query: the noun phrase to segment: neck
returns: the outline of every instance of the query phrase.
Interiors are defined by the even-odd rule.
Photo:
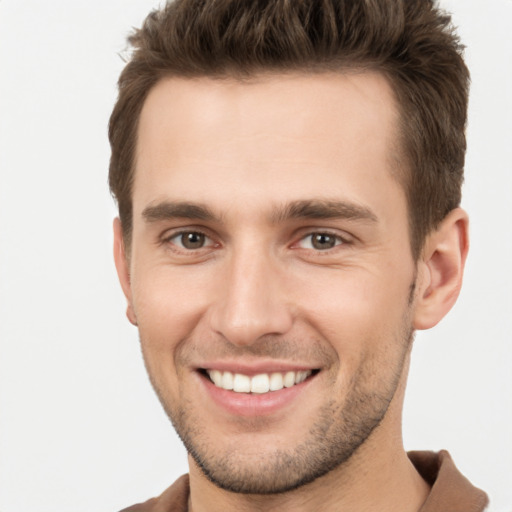
[[[429,488],[412,466],[404,452],[403,456],[392,462],[394,471],[390,472],[390,465],[381,465],[379,470],[370,470],[366,467],[364,471],[352,472],[348,478],[340,469],[335,470],[311,483],[288,493],[272,495],[258,495],[235,494],[218,488],[202,475],[195,475],[191,468],[190,482],[191,488],[189,507],[189,512],[252,512],[273,511],[315,512],[319,510],[326,512],[394,512],[398,509],[404,512],[418,512],[428,495]]]
[[[279,494],[263,495],[238,494],[220,489],[208,480],[190,456],[190,489],[189,512],[228,512],[232,511],[245,512],[274,511],[315,512],[319,510],[326,512],[389,512],[399,510],[403,512],[418,512],[428,495],[429,487],[417,472],[404,451],[401,432],[401,413],[403,402],[408,364],[405,364],[400,384],[383,421],[372,433],[347,462],[320,478],[293,491]]]

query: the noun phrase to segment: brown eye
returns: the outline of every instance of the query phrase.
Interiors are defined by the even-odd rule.
[[[343,243],[343,240],[338,236],[328,233],[316,232],[318,233],[312,233],[308,235],[301,240],[299,244],[300,247],[306,249],[313,249],[319,251],[323,251],[331,249]]]
[[[327,234],[319,233],[311,235],[312,239],[312,245],[315,249],[322,250],[329,249],[333,248],[336,244],[336,239],[334,236]]]
[[[216,246],[213,240],[203,233],[198,231],[182,231],[172,235],[165,239],[165,242],[170,244],[181,250],[192,251]]]
[[[180,235],[180,241],[182,246],[187,249],[197,249],[202,248],[205,244],[205,240],[206,238],[204,234],[197,232],[185,232]]]

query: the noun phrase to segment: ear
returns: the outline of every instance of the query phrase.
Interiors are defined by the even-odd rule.
[[[469,247],[468,224],[468,217],[465,211],[459,207],[450,212],[437,229],[427,237],[422,255],[419,262],[416,300],[414,316],[414,329],[427,329],[436,325],[448,312],[457,300],[462,284],[464,267]]]
[[[129,262],[126,253],[121,222],[119,218],[115,218],[113,223],[114,239],[114,245],[113,249],[115,265],[120,283],[128,304],[126,314],[128,319],[133,325],[137,325],[136,315],[133,309]]]

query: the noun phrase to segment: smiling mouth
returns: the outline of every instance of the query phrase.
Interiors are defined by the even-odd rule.
[[[228,371],[212,370],[209,369],[204,371],[214,385],[219,388],[237,393],[249,393],[262,394],[277,391],[300,384],[318,372],[318,370],[304,370],[283,372],[263,373],[252,376],[245,375],[240,373],[233,373]]]

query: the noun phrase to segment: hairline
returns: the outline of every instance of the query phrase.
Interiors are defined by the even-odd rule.
[[[419,259],[426,235],[421,240],[417,240],[416,228],[414,224],[410,186],[412,178],[413,166],[407,154],[406,113],[395,91],[393,73],[378,63],[371,60],[342,59],[342,58],[321,62],[315,61],[303,65],[285,66],[251,66],[246,69],[228,68],[215,73],[199,72],[186,72],[169,69],[162,72],[146,90],[139,104],[137,115],[133,124],[133,156],[129,173],[130,178],[129,189],[130,213],[131,217],[126,225],[121,221],[126,253],[130,255],[131,251],[133,228],[133,192],[137,167],[139,128],[142,111],[151,92],[162,82],[169,79],[235,81],[243,84],[258,83],[259,79],[275,78],[298,75],[353,74],[373,73],[379,75],[385,79],[390,87],[391,96],[396,114],[395,131],[388,157],[388,167],[391,175],[401,187],[405,195],[409,228],[409,243],[412,255],[415,261]]]

